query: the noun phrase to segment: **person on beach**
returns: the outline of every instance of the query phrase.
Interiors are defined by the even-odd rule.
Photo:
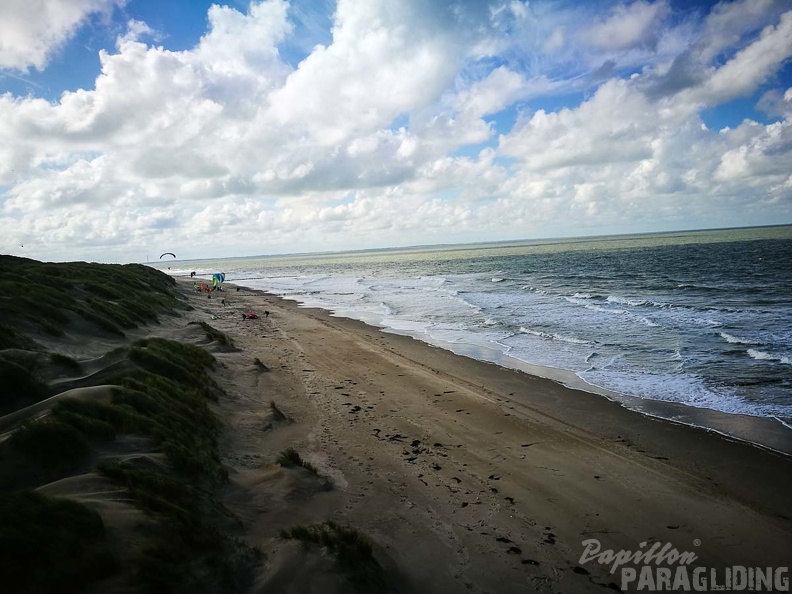
[[[244,320],[251,319],[258,319],[258,316],[254,313],[243,313],[242,315]]]

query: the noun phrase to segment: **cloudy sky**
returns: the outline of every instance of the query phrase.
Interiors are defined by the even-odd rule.
[[[142,261],[173,250],[181,259],[787,223],[792,221],[792,6],[791,0],[740,0],[715,3],[686,0],[583,1],[555,0],[272,0],[218,4],[199,0],[1,0],[0,19],[0,252],[48,260]]]

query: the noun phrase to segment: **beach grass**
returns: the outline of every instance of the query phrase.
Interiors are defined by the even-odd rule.
[[[302,467],[314,474],[321,477],[317,468],[309,462],[303,460],[299,453],[293,448],[288,448],[279,454],[276,460],[277,464],[283,467]]]
[[[98,513],[78,503],[65,499],[51,498],[29,491],[0,494],[0,572],[4,591],[29,594],[42,594],[51,592],[78,593],[89,591],[91,584],[114,573],[118,568],[118,562],[108,546],[104,525]]]
[[[364,593],[381,592],[385,590],[384,571],[374,556],[371,541],[363,534],[354,528],[340,525],[332,521],[326,521],[322,523],[309,525],[300,525],[279,531],[280,539],[297,541],[307,548],[316,547],[323,548],[335,558],[339,570],[346,575],[354,591]]]
[[[174,314],[190,308],[176,292],[174,279],[155,269],[137,264],[120,265],[90,264],[82,262],[50,263],[3,255],[0,259],[0,303],[5,315],[5,323],[10,329],[1,340],[17,348],[30,348],[36,343],[19,337],[32,328],[51,336],[63,336],[68,328],[79,318],[94,324],[100,330],[116,336],[124,336],[124,329],[136,328],[141,324],[158,323],[160,314]]]
[[[50,396],[52,392],[46,384],[40,380],[36,373],[37,365],[33,362],[24,360],[23,358],[11,356],[7,351],[1,351],[0,356],[0,387],[0,414],[5,414],[40,401]]]
[[[70,356],[55,352],[50,352],[48,355],[49,361],[53,364],[66,368],[74,372],[79,373],[81,370],[81,364],[76,360]]]
[[[234,524],[217,495],[228,480],[217,450],[220,424],[208,405],[224,394],[209,372],[216,359],[201,347],[159,338],[144,338],[113,350],[111,369],[77,381],[78,387],[103,384],[115,385],[109,401],[79,397],[58,399],[44,416],[21,424],[0,447],[0,546],[3,550],[3,586],[20,593],[93,591],[89,584],[119,569],[104,543],[104,527],[98,514],[77,502],[55,500],[19,490],[87,471],[99,456],[95,471],[128,490],[134,504],[157,520],[143,531],[144,542],[133,555],[134,592],[241,592],[249,585],[259,553],[227,531]],[[122,338],[129,330],[160,322],[162,315],[176,315],[189,308],[170,276],[142,265],[54,264],[0,255],[0,305],[4,312],[0,343],[0,414],[14,412],[54,394],[41,374],[79,374],[84,366],[73,358],[42,346],[102,336]],[[130,458],[113,457],[113,441],[124,435],[146,436],[155,451]],[[229,337],[206,324],[201,324],[209,339],[230,345]],[[20,517],[10,519],[14,508],[21,508]],[[25,531],[25,526],[36,541],[35,550]]]
[[[202,321],[197,322],[191,322],[188,324],[197,324],[203,329],[207,337],[211,341],[215,341],[223,345],[229,346],[233,346],[232,340],[224,333],[216,329],[207,323]]]
[[[9,440],[9,446],[31,464],[47,471],[59,471],[64,472],[75,469],[90,457],[90,446],[89,441],[81,431],[67,422],[53,419],[46,419],[26,423],[13,432]]]
[[[6,324],[0,324],[0,351],[11,349],[20,349],[32,351],[42,350],[42,346],[25,334]]]

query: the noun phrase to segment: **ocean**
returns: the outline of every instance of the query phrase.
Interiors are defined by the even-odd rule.
[[[202,279],[222,270],[227,282],[264,290],[310,307],[318,307],[472,357],[550,377],[568,385],[611,397],[643,412],[703,426],[784,450],[790,445],[792,421],[792,226],[389,249],[351,252],[169,262],[170,274],[189,274],[193,269]],[[745,419],[764,418],[745,431]],[[776,437],[764,439],[769,427]]]

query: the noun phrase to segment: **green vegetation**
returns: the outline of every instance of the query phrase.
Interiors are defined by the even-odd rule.
[[[235,592],[243,590],[250,582],[258,554],[243,542],[226,534],[216,526],[216,517],[219,505],[210,492],[176,479],[155,468],[145,468],[129,462],[116,460],[100,463],[99,472],[126,487],[143,509],[158,515],[162,521],[148,542],[137,554],[137,580],[142,592]]]
[[[385,591],[384,577],[382,568],[373,555],[373,548],[367,537],[354,528],[341,526],[330,520],[319,524],[300,526],[282,530],[279,535],[282,539],[298,540],[307,548],[313,546],[322,547],[335,557],[338,568],[346,575],[355,591],[369,593]]]
[[[74,469],[87,460],[90,454],[89,441],[81,431],[67,422],[53,419],[43,420],[26,423],[12,434],[9,440],[9,446],[32,464],[49,471],[65,471]]]
[[[25,361],[15,362],[0,354],[0,416],[47,398],[51,395],[50,389],[36,377],[29,364],[24,367]]]
[[[220,331],[203,321],[191,322],[188,324],[197,324],[201,326],[209,340],[218,342],[223,345],[233,346],[232,340],[224,333]]]
[[[226,532],[233,522],[216,495],[228,480],[218,452],[219,423],[208,405],[224,394],[208,372],[216,359],[200,347],[158,338],[147,338],[116,350],[106,372],[72,380],[83,370],[79,362],[63,354],[48,351],[54,335],[70,341],[95,334],[97,329],[120,338],[127,331],[190,307],[179,297],[173,278],[143,265],[53,264],[0,255],[0,307],[4,313],[0,337],[0,416],[49,397],[53,393],[38,373],[60,378],[59,386],[115,385],[110,400],[58,398],[45,416],[22,424],[0,447],[0,569],[4,587],[21,594],[94,591],[93,583],[118,571],[118,565],[109,553],[100,516],[82,505],[15,490],[21,487],[34,487],[89,468],[102,449],[98,472],[126,489],[136,505],[157,520],[140,533],[146,539],[134,553],[134,585],[139,592],[233,593],[248,588],[258,553]],[[107,458],[112,442],[127,434],[142,436],[161,455],[134,459]],[[231,345],[229,337],[206,324],[200,324],[211,340]]]
[[[319,476],[320,476],[317,468],[310,463],[302,459],[299,453],[294,448],[289,448],[280,453],[276,461],[280,465],[284,467],[291,467],[295,466],[302,467]]]
[[[81,372],[81,367],[80,363],[71,357],[63,354],[54,352],[50,352],[48,355],[51,363],[67,368],[75,372]]]
[[[110,426],[117,433],[141,433],[145,434],[150,431],[151,421],[147,418],[137,413],[134,408],[123,404],[101,402],[93,400],[79,400],[71,398],[62,398],[51,409],[51,416],[56,419],[72,418],[78,416],[84,419],[100,421]]]
[[[0,324],[0,351],[7,349],[22,349],[32,351],[40,350],[41,346],[33,340],[23,333],[19,332],[13,328],[4,324]]]
[[[75,502],[45,497],[33,492],[17,492],[0,495],[0,573],[4,590],[20,594],[44,594],[52,592],[75,593],[85,592],[90,584],[113,573],[117,568],[117,563],[107,546],[104,526],[99,514]]]
[[[29,338],[22,338],[24,330],[32,328],[53,336],[61,336],[74,321],[80,318],[111,334],[123,336],[123,330],[134,328],[141,324],[158,322],[157,311],[172,314],[188,307],[176,296],[174,279],[159,271],[139,264],[119,265],[93,264],[81,262],[57,263],[45,263],[23,258],[0,255],[0,308],[4,313],[5,326],[0,344],[3,348],[33,348],[37,344]]]
[[[219,460],[217,439],[220,427],[208,404],[222,392],[206,371],[214,364],[214,357],[199,347],[156,338],[147,338],[134,343],[120,354],[136,364],[129,370],[118,374],[109,382],[117,385],[110,402],[69,398],[61,399],[52,406],[49,416],[25,424],[13,433],[5,446],[16,461],[24,460],[33,478],[63,476],[89,462],[94,445],[115,439],[118,434],[135,433],[149,436],[157,449],[165,454],[167,465],[143,465],[115,459],[99,462],[97,472],[126,487],[139,506],[159,519],[135,557],[135,580],[140,592],[234,592],[242,590],[252,579],[252,569],[257,560],[255,551],[219,528],[229,521],[213,492],[227,481],[227,475]],[[17,384],[34,376],[23,366],[0,359]]]
[[[205,373],[204,368],[213,365],[215,360],[213,356],[199,347],[159,338],[148,338],[134,342],[128,351],[128,358],[148,372],[169,378],[175,382],[179,382],[190,386],[204,396],[216,400],[219,389],[214,380]]]

